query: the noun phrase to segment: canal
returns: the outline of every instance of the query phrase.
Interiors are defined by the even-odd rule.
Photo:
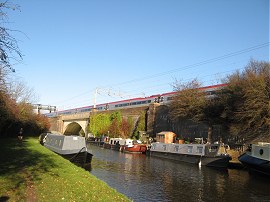
[[[137,154],[123,153],[107,149],[92,145],[89,146],[94,155],[92,160],[91,169],[92,174],[134,201],[210,201],[270,201],[270,180],[261,176],[249,175],[247,171],[233,169],[219,170],[206,167],[199,167],[195,165],[183,163],[176,163],[172,161],[148,156],[141,154]]]

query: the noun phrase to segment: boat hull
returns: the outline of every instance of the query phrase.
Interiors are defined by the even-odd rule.
[[[54,152],[69,160],[74,163],[82,165],[91,163],[92,157],[93,155],[87,150],[85,140],[83,137],[75,136],[67,136],[56,134],[47,134],[46,139],[45,143],[44,141],[44,146]]]
[[[246,153],[243,154],[238,158],[240,162],[246,166],[249,170],[266,175],[270,177],[270,161],[262,159],[260,159],[250,155],[247,151]]]
[[[86,151],[82,152],[74,154],[66,154],[64,155],[60,154],[61,156],[70,161],[73,163],[78,164],[84,165],[85,164],[90,164],[92,159],[92,154]]]
[[[199,165],[200,161],[201,163],[201,165],[211,167],[223,168],[227,168],[230,160],[231,160],[231,157],[230,156],[226,156],[208,157],[195,155],[181,154],[165,152],[151,151],[150,152],[150,156],[152,156],[169,159],[174,161],[195,164]]]
[[[136,153],[146,153],[147,147],[146,145],[135,144],[135,145],[130,146],[132,147],[126,146],[123,147],[123,152]]]
[[[118,144],[114,144],[104,143],[103,146],[104,148],[108,149],[117,150],[115,151],[120,151],[120,145]]]

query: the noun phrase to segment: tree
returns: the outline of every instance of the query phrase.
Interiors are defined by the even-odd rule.
[[[1,3],[0,4],[0,19],[1,23],[0,30],[0,67],[2,68],[6,68],[10,69],[13,71],[15,70],[12,68],[11,61],[15,60],[17,61],[22,59],[22,55],[18,46],[17,41],[10,33],[15,30],[11,30],[3,26],[1,26],[6,23],[7,23],[8,15],[7,17],[6,10],[17,10],[19,9],[18,5],[5,1]]]
[[[107,134],[107,130],[108,131],[111,124],[110,115],[108,114],[95,114],[90,116],[90,120],[89,131],[96,136],[101,136],[103,134]]]
[[[251,60],[242,72],[237,71],[233,74],[228,76],[225,81],[228,85],[223,90],[223,98],[225,105],[224,117],[225,117],[229,126],[230,133],[235,136],[243,137],[248,140],[251,140],[260,136],[270,140],[270,66],[269,62],[262,62]]]
[[[30,103],[34,97],[33,90],[28,88],[24,83],[16,81],[16,82],[9,78],[10,73],[15,71],[12,67],[13,62],[18,62],[22,59],[22,55],[19,48],[16,39],[10,34],[15,30],[11,30],[3,26],[7,21],[7,15],[5,11],[9,9],[13,10],[17,10],[18,6],[7,1],[0,3],[0,70],[0,136],[8,136],[17,135],[18,131],[21,127],[25,127],[29,130],[25,130],[32,134],[38,133],[49,129],[49,123],[47,118],[43,116],[34,114],[33,109]]]
[[[129,137],[131,132],[131,128],[132,126],[128,120],[123,118],[120,125],[120,137],[127,138]]]
[[[213,129],[213,125],[221,123],[221,115],[224,109],[221,101],[218,96],[208,96],[206,92],[202,88],[200,83],[196,78],[192,81],[187,83],[180,83],[176,81],[174,85],[174,90],[177,92],[170,105],[169,106],[169,114],[170,118],[174,121],[178,121],[180,119],[189,119],[195,122],[200,123],[204,123],[208,125],[208,142],[212,143]]]
[[[7,92],[11,97],[13,99],[18,103],[33,103],[37,102],[36,96],[33,88],[29,88],[26,83],[20,80],[13,81],[11,80],[7,85]]]

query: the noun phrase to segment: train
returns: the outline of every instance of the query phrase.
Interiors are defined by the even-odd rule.
[[[172,101],[173,97],[177,92],[173,91],[175,92],[170,92],[166,93],[153,95],[146,97],[141,97],[112,102],[100,104],[96,105],[96,110],[98,111],[111,110],[115,110],[125,108],[131,108],[147,106],[152,103],[158,103],[166,105],[170,103]],[[86,112],[90,112],[94,109],[94,105],[89,105],[91,106],[88,106],[76,108],[48,113],[44,114],[46,116],[50,118],[51,118],[62,115],[68,115]],[[213,85],[200,88],[200,90],[201,90],[205,91],[207,96],[214,96],[218,90],[225,86],[227,84],[216,84],[218,85]]]

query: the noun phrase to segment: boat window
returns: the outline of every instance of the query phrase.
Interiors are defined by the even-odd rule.
[[[194,146],[188,146],[188,151],[186,152],[191,153],[192,153],[193,147]]]
[[[210,146],[209,148],[209,152],[216,152],[218,150],[218,146]]]
[[[163,150],[166,151],[166,145],[163,145]]]
[[[175,146],[175,151],[178,152],[179,150],[179,146]]]
[[[202,153],[203,151],[203,147],[202,146],[198,146],[197,149],[196,153],[197,152],[198,153]]]

